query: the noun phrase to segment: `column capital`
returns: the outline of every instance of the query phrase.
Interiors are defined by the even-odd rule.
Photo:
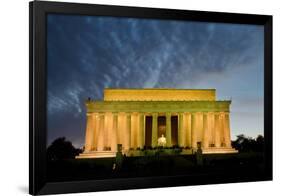
[[[135,112],[127,112],[130,113],[132,115],[136,115],[140,112],[133,111]]]
[[[134,114],[135,113],[130,112],[126,112],[125,114],[126,116],[130,116]]]
[[[220,114],[221,113],[217,111],[213,113],[215,114],[214,115],[218,116]]]
[[[112,112],[113,117],[114,116],[118,116],[118,112]]]
[[[158,115],[158,113],[154,112],[156,113],[152,113],[153,118],[154,117],[157,117]]]
[[[100,113],[95,113],[95,117],[98,118],[100,117]]]
[[[96,113],[95,115],[98,120],[99,118],[104,116],[104,113]]]
[[[167,116],[171,116],[172,115],[171,112],[166,112],[165,115]]]

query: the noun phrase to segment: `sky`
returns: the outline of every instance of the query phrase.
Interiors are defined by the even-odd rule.
[[[84,145],[86,118],[85,100],[89,97],[96,100],[103,100],[103,88],[193,88],[197,89],[216,88],[217,100],[232,100],[230,118],[231,134],[232,140],[236,139],[236,135],[241,134],[251,137],[255,137],[259,134],[263,135],[263,124],[264,58],[263,26],[219,23],[150,19],[112,17],[100,16],[64,15],[49,14],[47,18],[47,141],[48,145],[57,138],[62,136],[71,141],[77,148]]]

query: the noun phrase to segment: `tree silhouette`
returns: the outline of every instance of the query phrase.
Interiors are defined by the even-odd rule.
[[[263,151],[264,141],[264,137],[262,135],[258,135],[256,139],[250,138],[252,137],[247,137],[243,134],[239,134],[241,135],[237,135],[237,139],[236,140],[232,142],[233,147],[241,152],[251,152],[249,151],[257,152],[261,152]]]
[[[47,159],[50,160],[57,160],[70,159],[74,159],[76,155],[77,155],[83,151],[79,149],[77,149],[73,146],[71,142],[66,140],[65,137],[60,137],[62,138],[58,138],[52,142],[52,143],[47,149]]]

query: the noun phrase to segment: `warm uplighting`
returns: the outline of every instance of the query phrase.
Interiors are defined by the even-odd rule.
[[[76,158],[114,157],[117,150],[117,144],[122,144],[122,153],[128,156],[141,156],[139,150],[147,146],[154,148],[158,146],[167,147],[178,146],[185,149],[182,154],[190,154],[196,152],[198,142],[202,143],[202,153],[234,153],[238,152],[231,147],[230,134],[230,123],[229,112],[230,100],[222,101],[216,100],[216,93],[215,89],[105,89],[103,101],[86,101],[87,113],[87,123],[85,143],[85,151]],[[214,146],[209,145],[214,143]]]

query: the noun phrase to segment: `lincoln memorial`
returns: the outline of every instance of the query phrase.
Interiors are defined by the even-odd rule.
[[[104,89],[104,100],[93,100],[89,99],[86,101],[87,115],[84,152],[75,158],[85,158],[114,157],[117,151],[117,144],[121,147],[122,153],[128,156],[138,156],[137,152],[143,149],[154,149],[161,146],[165,149],[170,149],[175,146],[181,148],[183,154],[192,154],[201,146],[203,154],[218,153],[236,153],[237,151],[231,147],[230,126],[230,100],[216,100],[216,89]]]

